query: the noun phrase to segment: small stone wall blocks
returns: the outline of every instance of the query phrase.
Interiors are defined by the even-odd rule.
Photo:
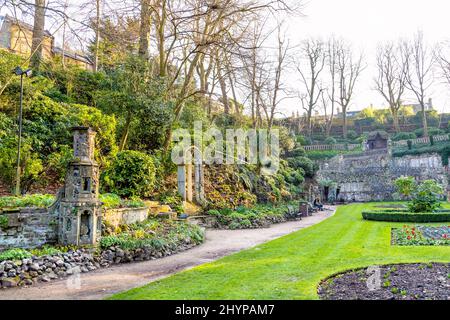
[[[145,207],[141,208],[130,208],[108,209],[104,210],[102,216],[103,221],[108,224],[114,227],[118,227],[119,225],[136,223],[137,222],[141,222],[147,219],[149,212],[148,208]]]
[[[6,210],[0,213],[3,216],[8,220],[7,225],[0,227],[0,250],[11,248],[29,248],[38,247],[48,243],[56,243],[57,239],[57,233],[58,223],[57,216],[46,209],[28,208],[22,208],[24,209],[10,210]]]
[[[337,183],[337,201],[371,201],[394,200],[394,195],[396,191],[393,183],[395,179],[401,176],[412,176],[418,181],[433,179],[440,183],[446,188],[448,183],[444,167],[442,166],[440,154],[428,154],[395,158],[386,150],[377,150],[377,153],[371,152],[363,153],[356,155],[341,155],[328,160],[322,161],[317,175],[317,181],[326,180],[331,180]]]

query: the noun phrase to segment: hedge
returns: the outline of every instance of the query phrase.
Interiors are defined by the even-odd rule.
[[[446,211],[437,212],[431,213],[419,213],[403,212],[381,211],[363,211],[362,214],[363,219],[368,220],[377,221],[400,222],[415,222],[419,223],[438,222],[450,222],[450,212]]]

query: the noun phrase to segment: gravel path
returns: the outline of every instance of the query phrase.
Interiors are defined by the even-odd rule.
[[[66,299],[76,300],[87,299],[102,299],[115,293],[131,289],[168,276],[204,263],[210,262],[232,253],[246,249],[318,223],[333,215],[336,209],[331,207],[329,209],[301,220],[272,225],[271,227],[262,229],[238,230],[207,230],[205,242],[199,246],[178,254],[159,259],[142,262],[118,265],[79,275],[79,283],[73,277],[54,281],[47,283],[39,283],[27,288],[16,288],[0,290],[0,300]]]

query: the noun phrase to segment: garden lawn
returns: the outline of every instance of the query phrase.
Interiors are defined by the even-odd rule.
[[[214,262],[205,264],[144,286],[114,295],[110,299],[318,299],[317,287],[321,280],[336,273],[350,269],[382,264],[424,262],[450,262],[450,246],[419,246],[415,247],[399,246],[391,246],[391,226],[402,227],[404,223],[366,221],[361,218],[361,211],[381,203],[355,204],[339,207],[334,216],[314,226],[293,233],[250,249],[228,256]]]

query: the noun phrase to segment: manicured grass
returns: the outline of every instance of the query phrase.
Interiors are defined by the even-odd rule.
[[[377,204],[355,204],[340,207],[335,215],[319,224],[247,250],[223,258],[217,261],[199,266],[138,288],[112,296],[111,299],[318,299],[317,287],[321,280],[333,274],[350,269],[382,264],[416,262],[450,262],[450,247],[404,246],[390,246],[391,227],[401,227],[404,223],[366,221],[362,219],[361,211],[372,207]]]

